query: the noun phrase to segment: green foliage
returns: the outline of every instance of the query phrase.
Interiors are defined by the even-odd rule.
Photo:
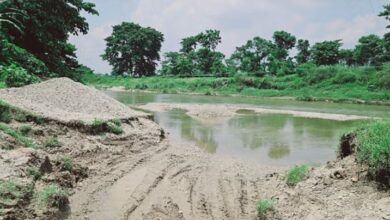
[[[382,184],[386,187],[390,187],[390,122],[376,122],[371,124],[358,128],[353,132],[355,134],[358,148],[357,151],[357,159],[359,163],[367,165],[369,170],[369,174],[377,181]]]
[[[258,213],[263,215],[268,212],[274,209],[274,204],[275,204],[274,200],[270,199],[261,199],[256,202],[256,209],[258,212]]]
[[[38,180],[42,178],[42,174],[38,168],[36,167],[29,167],[27,170],[27,175],[33,177],[34,180]]]
[[[112,123],[117,126],[121,126],[122,123],[120,119],[114,119],[110,121],[112,122]]]
[[[380,65],[382,62],[384,58],[384,50],[385,52],[384,44],[383,40],[378,36],[373,34],[370,35],[361,37],[358,44],[355,49],[353,59],[360,65]]]
[[[155,74],[157,63],[160,59],[159,52],[164,38],[162,33],[152,28],[148,27],[146,28],[134,23],[124,22],[122,24],[114,26],[112,35],[105,39],[107,46],[105,52],[102,56],[103,59],[108,61],[113,67],[113,74],[118,75],[122,75],[126,74],[132,76],[150,76]]]
[[[29,186],[22,186],[22,185],[11,180],[0,180],[0,210],[7,207],[17,203],[19,200],[24,198],[28,196],[31,192],[32,188]]]
[[[123,129],[119,126],[114,124],[109,124],[109,131],[114,134],[118,135],[123,133]]]
[[[6,124],[0,123],[0,131],[1,131],[11,136],[18,142],[26,147],[31,148],[35,148],[35,146],[31,139],[28,138],[24,136],[24,135],[17,131],[7,126]]]
[[[299,165],[301,166],[296,166],[289,170],[287,176],[287,184],[292,186],[295,185],[300,182],[305,178],[306,174],[309,170],[309,166],[305,165]]]
[[[80,0],[66,0],[62,1],[42,0],[38,1],[32,0],[14,0],[9,2],[11,7],[23,12],[27,15],[26,18],[21,20],[24,34],[17,33],[11,29],[5,29],[4,31],[11,42],[25,49],[32,54],[38,59],[43,61],[48,68],[50,72],[56,73],[60,76],[68,76],[72,74],[74,70],[78,65],[75,53],[76,48],[67,42],[70,34],[86,34],[89,28],[85,18],[81,16],[82,11],[92,14],[97,14],[94,4]]]
[[[20,122],[26,122],[28,119],[28,114],[22,111],[17,111],[14,116],[13,118],[17,121]]]
[[[91,129],[90,127],[92,133],[94,134],[98,134],[106,131],[107,123],[106,123],[102,120],[98,119],[94,119],[94,120],[91,125]]]
[[[10,87],[19,87],[39,82],[41,80],[35,76],[28,74],[26,70],[13,64],[12,65],[4,67],[0,70],[0,75],[5,77],[5,81],[7,86]]]
[[[62,169],[70,172],[73,170],[73,160],[69,157],[64,157],[62,160]]]
[[[32,129],[31,125],[24,125],[20,127],[19,130],[21,134],[25,136],[29,135],[32,130]]]
[[[0,102],[0,122],[9,123],[12,121],[12,115],[10,110],[11,110],[9,105],[1,101]]]
[[[48,140],[47,138],[43,144],[44,147],[47,148],[57,148],[62,147],[63,144],[59,141],[57,137],[49,137]]]
[[[318,43],[314,44],[312,48],[311,49],[311,58],[315,64],[320,65],[333,65],[338,63],[340,58],[340,48],[342,45],[341,40],[335,40],[333,41],[325,41]]]
[[[48,205],[50,201],[55,199],[56,198],[67,197],[68,195],[68,193],[60,187],[58,185],[52,184],[54,185],[50,185],[44,188],[42,191],[36,192],[34,196],[38,204],[42,207],[44,207]],[[56,205],[59,207],[59,204]]]
[[[379,14],[379,16],[386,17],[384,18],[390,21],[390,4],[384,6],[384,11]],[[389,26],[386,27],[389,28],[390,28],[390,24]]]
[[[297,43],[297,47],[298,53],[296,57],[296,60],[298,64],[303,64],[308,62],[310,57],[310,44],[308,40],[304,40],[300,39]]]
[[[287,32],[283,31],[275,31],[273,35],[274,43],[275,47],[273,48],[273,52],[272,52],[275,59],[281,61],[286,60],[288,56],[288,51],[294,47],[296,43],[296,37]]]

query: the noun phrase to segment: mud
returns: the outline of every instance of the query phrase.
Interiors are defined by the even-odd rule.
[[[55,136],[62,145],[56,148],[27,149],[12,143],[13,139],[0,132],[3,138],[0,143],[5,146],[12,145],[12,150],[6,149],[0,150],[0,180],[11,180],[26,185],[32,184],[36,192],[50,184],[57,184],[69,192],[70,197],[55,197],[43,208],[36,204],[32,195],[19,198],[0,212],[0,219],[89,219],[94,220],[105,219],[164,219],[168,220],[183,219],[258,219],[255,202],[261,199],[273,199],[275,203],[274,211],[267,214],[268,219],[390,219],[390,193],[377,190],[376,185],[366,180],[366,169],[357,165],[352,155],[347,157],[310,170],[305,180],[292,187],[286,185],[286,168],[267,167],[254,163],[203,153],[198,147],[189,145],[178,145],[169,142],[169,137],[156,123],[142,116],[131,115],[127,120],[123,120],[121,126],[123,133],[119,135],[104,133],[97,135],[81,131],[69,125],[55,122],[56,117],[44,124],[11,122],[9,126],[15,128],[27,124],[31,125],[34,131],[30,136],[38,146],[42,146],[47,138]],[[28,167],[38,167],[44,175],[38,180],[26,174]],[[73,169],[69,171],[64,169],[64,155],[73,160]],[[221,117],[230,117],[236,112],[233,108]],[[211,111],[221,112],[214,109],[202,109],[202,114]],[[210,119],[217,116],[215,112],[210,112]],[[93,114],[85,119],[97,116]]]

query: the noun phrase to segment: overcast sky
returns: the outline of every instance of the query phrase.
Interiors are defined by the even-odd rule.
[[[231,54],[236,48],[255,36],[259,36],[270,39],[275,30],[285,30],[302,39],[308,39],[311,43],[324,40],[342,39],[345,47],[349,48],[354,46],[360,36],[372,33],[382,35],[385,31],[386,21],[376,16],[390,0],[108,0],[85,0],[95,3],[101,16],[85,16],[90,25],[90,30],[87,35],[71,36],[71,42],[78,47],[77,55],[81,63],[86,65],[100,73],[112,72],[110,66],[99,57],[104,52],[105,44],[104,39],[111,34],[113,25],[126,21],[138,23],[143,26],[150,26],[162,32],[166,38],[163,44],[162,53],[179,49],[180,40],[185,37],[196,34],[207,29],[216,29],[221,30],[222,42],[218,49],[227,55]]]

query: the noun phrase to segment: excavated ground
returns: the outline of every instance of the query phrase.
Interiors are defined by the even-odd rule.
[[[70,192],[69,203],[64,202],[64,207],[55,203],[42,208],[35,203],[33,196],[20,197],[0,211],[0,219],[149,219],[259,219],[255,204],[260,199],[274,199],[275,209],[267,214],[268,219],[390,219],[390,193],[377,190],[376,185],[365,180],[365,169],[356,165],[353,156],[310,170],[306,179],[294,187],[287,186],[285,178],[287,169],[275,168],[204,153],[195,146],[180,146],[170,143],[163,130],[143,113],[136,112],[94,90],[64,79],[47,81],[43,86],[28,87],[18,90],[0,91],[0,97],[11,104],[51,119],[42,125],[31,121],[22,123],[13,121],[8,125],[15,129],[27,124],[31,125],[33,131],[30,137],[37,146],[43,146],[48,137],[55,136],[62,143],[60,147],[31,149],[24,148],[8,135],[0,132],[2,150],[0,152],[0,177],[2,181],[11,180],[22,184],[33,184],[36,192],[53,182]],[[121,118],[122,135],[105,132],[96,135],[71,125],[72,120],[90,121],[97,118],[106,120]],[[31,100],[39,100],[43,92],[31,93],[31,99],[11,98],[29,93],[26,88],[42,89],[46,87],[53,87],[62,91],[50,97],[56,100],[47,99],[42,106]],[[26,174],[28,167],[39,167],[43,174],[42,179],[34,180]],[[65,155],[73,160],[74,168],[71,172],[62,169],[62,159]],[[81,88],[83,92],[70,98],[64,89]],[[90,103],[94,100],[105,100],[106,105]],[[90,100],[85,105],[86,111],[82,104],[86,99]],[[61,103],[60,107],[54,108],[56,103]],[[68,199],[58,198],[56,201],[64,201]],[[58,120],[63,113],[65,119]],[[114,112],[121,109],[122,113]],[[50,112],[58,109],[57,113]]]

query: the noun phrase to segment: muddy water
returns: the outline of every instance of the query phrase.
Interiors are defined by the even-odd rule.
[[[169,133],[172,142],[183,143],[194,143],[208,153],[225,155],[242,159],[253,160],[266,165],[291,165],[305,163],[315,165],[324,163],[335,158],[337,145],[341,134],[362,121],[338,121],[319,119],[295,117],[285,114],[260,114],[244,110],[246,105],[254,105],[269,108],[297,110],[319,112],[349,114],[382,117],[390,112],[390,107],[344,104],[298,102],[290,100],[279,100],[255,98],[229,97],[214,97],[183,95],[176,95],[120,92],[106,92],[111,96],[124,103],[133,105],[154,102],[181,103],[226,103],[243,105],[243,109],[234,117],[218,123],[205,123],[188,116],[185,111],[178,109],[166,112],[158,112],[154,114],[155,121]]]

